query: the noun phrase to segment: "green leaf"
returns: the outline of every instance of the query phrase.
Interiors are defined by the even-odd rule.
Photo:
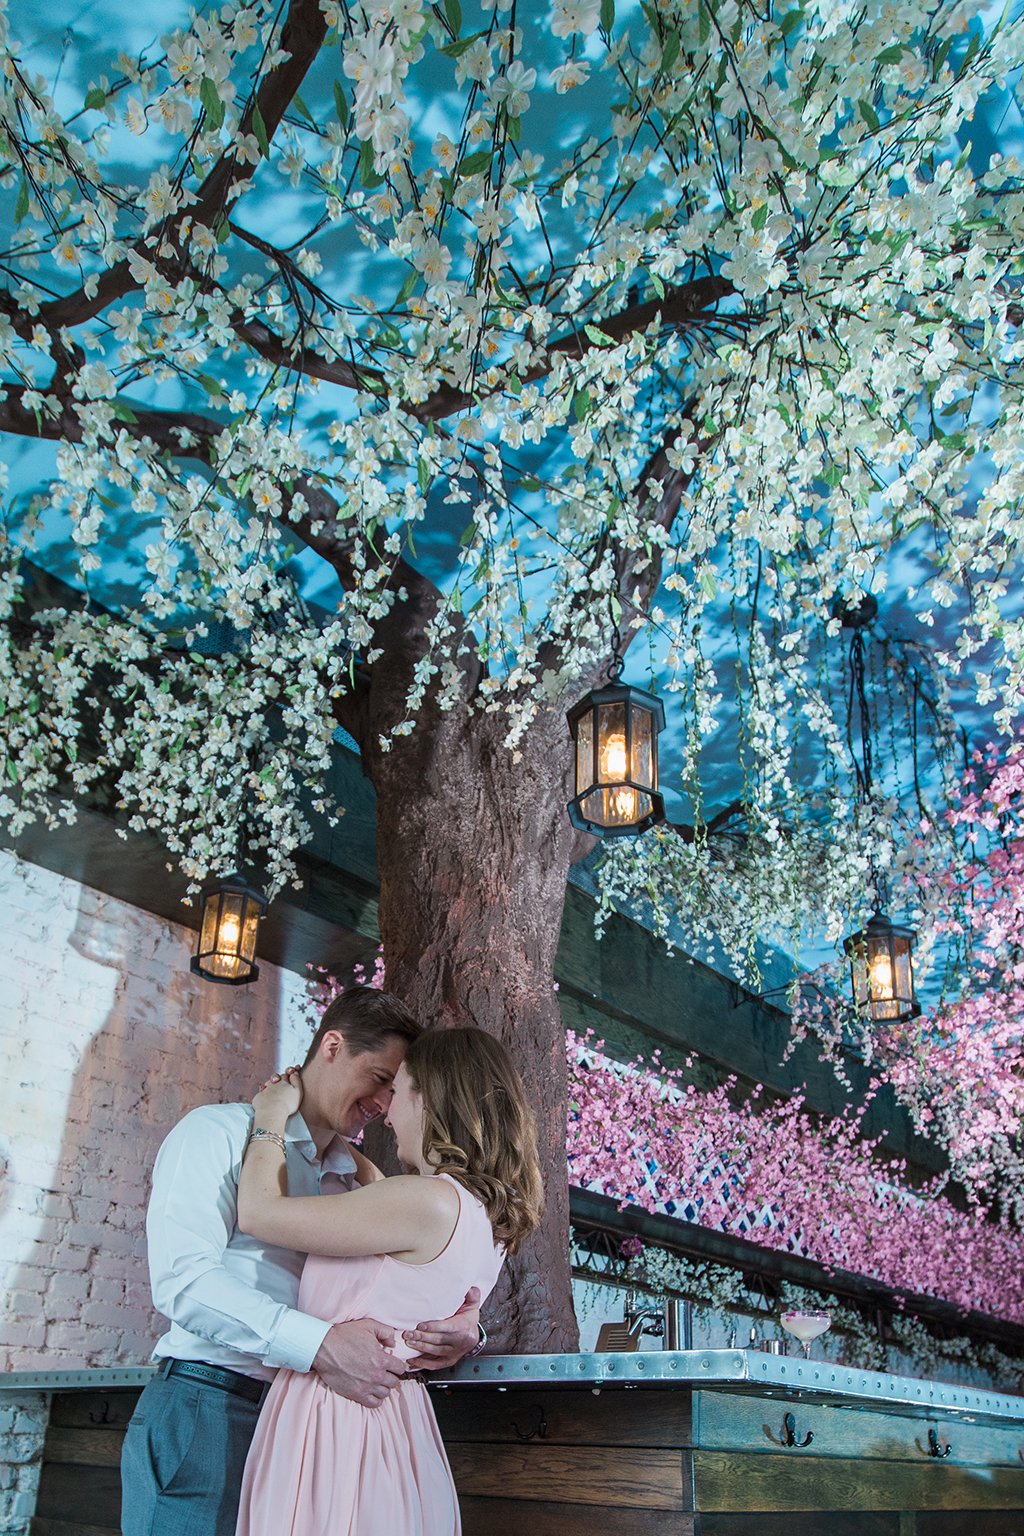
[[[679,56],[681,49],[681,38],[677,29],[669,33],[664,48],[660,67],[663,74],[669,73]]]
[[[751,222],[752,228],[756,230],[762,229],[766,223],[768,215],[768,204],[763,202],[754,212]]]
[[[699,40],[702,45],[707,42],[709,36],[711,31],[711,17],[704,3],[698,6],[698,22]]]
[[[269,159],[269,139],[264,119],[257,103],[253,110],[251,125],[262,155],[264,159]]]
[[[23,178],[21,182],[14,212],[14,221],[16,225],[21,223],[29,211],[30,195],[27,181]]]
[[[349,116],[349,110],[346,96],[339,82],[335,81],[333,87],[336,114],[343,129],[347,128]]]
[[[615,0],[601,0],[600,13],[600,27],[606,34],[610,34],[614,25],[615,15]]]
[[[221,214],[218,219],[215,228],[215,235],[218,243],[222,244],[226,242],[231,233],[229,221],[225,214]]]
[[[417,477],[419,488],[422,494],[426,494],[430,484],[431,478],[431,472],[429,466],[423,457],[419,456],[417,462]]]
[[[961,79],[972,62],[980,47],[981,38],[980,33],[975,32],[971,37],[964,56],[957,70],[957,79]]]
[[[215,399],[224,396],[224,391],[221,382],[209,375],[203,374],[198,374],[198,381],[210,397]]]
[[[517,116],[507,116],[506,123],[508,138],[514,143],[519,141],[521,134],[521,119]]]
[[[872,105],[866,100],[862,99],[859,103],[859,110],[862,118],[869,129],[873,133],[878,131],[880,126],[880,120]]]
[[[16,767],[12,759],[8,757],[5,763],[7,775],[11,782],[15,784],[19,783],[19,775]]]
[[[445,0],[444,6],[445,16],[454,37],[458,38],[462,28],[462,12],[460,0]]]
[[[471,522],[463,531],[459,540],[459,547],[464,548],[472,541],[477,531],[475,522]]]
[[[113,416],[118,420],[130,424],[137,423],[138,418],[135,412],[126,404],[120,400],[115,398],[112,405]]]
[[[880,65],[886,65],[899,62],[903,54],[903,45],[899,44],[894,44],[880,52],[876,57],[876,63]]]
[[[203,77],[200,87],[200,99],[210,127],[214,131],[219,130],[223,123],[225,112],[224,104],[219,95],[215,82],[209,77]]]
[[[795,8],[787,13],[782,19],[779,25],[782,36],[785,37],[799,25],[803,19],[803,11],[799,8]]]
[[[299,93],[297,91],[292,98],[294,104],[300,113],[312,127],[316,127],[315,121],[308,107]]]
[[[361,186],[368,190],[373,190],[383,184],[384,178],[377,173],[374,167],[374,151],[372,141],[368,140],[361,145],[358,167],[358,178]]]
[[[479,31],[463,39],[457,39],[441,47],[440,51],[445,55],[451,58],[458,58],[464,53],[479,39],[487,35],[485,31]]]
[[[665,299],[665,288],[662,279],[655,273],[651,272],[650,277],[652,285],[659,299]]]
[[[538,478],[532,475],[523,475],[519,481],[519,485],[522,490],[530,492],[534,492],[540,489],[540,482]]]
[[[412,294],[417,285],[419,275],[415,270],[411,270],[405,279],[396,297],[395,303],[396,307],[402,305]]]
[[[707,600],[713,600],[717,594],[717,579],[713,569],[710,565],[706,564],[701,567],[699,574],[699,585]]]
[[[98,110],[103,108],[107,101],[107,93],[99,87],[92,87],[86,95],[84,103],[85,108],[91,110]]]
[[[616,345],[615,340],[604,331],[595,325],[588,323],[584,327],[585,334],[592,344],[601,347],[607,347]]]
[[[414,558],[418,558],[413,532],[412,524],[406,526],[406,536],[410,552]]]
[[[590,410],[593,397],[588,389],[580,389],[574,395],[572,405],[573,412],[578,422],[582,422]]]
[[[450,597],[450,606],[453,611],[457,613],[461,613],[463,608],[461,590],[457,587],[452,590]]]
[[[940,73],[948,55],[953,41],[952,37],[947,37],[941,43],[935,53],[932,66],[933,78],[937,78]]]
[[[460,163],[456,172],[456,177],[461,177],[473,175],[485,170],[489,167],[493,158],[493,151],[488,149],[478,151],[465,157]]]

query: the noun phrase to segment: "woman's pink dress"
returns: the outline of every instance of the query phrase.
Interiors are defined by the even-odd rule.
[[[367,1409],[327,1389],[316,1374],[279,1371],[262,1409],[244,1473],[237,1536],[459,1536],[461,1525],[452,1477],[425,1387],[417,1380],[402,1381],[379,1408]],[[460,1211],[452,1237],[443,1252],[428,1264],[410,1265],[388,1256],[357,1258],[308,1257],[303,1271],[298,1302],[301,1311],[335,1322],[368,1317],[392,1326],[398,1335],[395,1353],[406,1359],[411,1354],[400,1333],[426,1319],[452,1316],[474,1284],[486,1298],[497,1278],[503,1260],[483,1205],[455,1180],[449,1180],[459,1193]]]

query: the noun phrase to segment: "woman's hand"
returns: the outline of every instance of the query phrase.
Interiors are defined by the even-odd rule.
[[[283,1076],[275,1074],[267,1081],[254,1097],[254,1126],[276,1132],[282,1132],[289,1117],[299,1109],[302,1099],[302,1083],[298,1068],[289,1068]]]

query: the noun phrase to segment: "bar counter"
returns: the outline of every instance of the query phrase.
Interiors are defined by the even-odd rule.
[[[467,1363],[435,1386],[434,1401],[462,1502],[466,1536],[784,1536],[1024,1536],[1024,1397],[745,1350],[692,1350],[627,1354],[485,1357]]]
[[[1024,1397],[745,1350],[693,1350],[673,1352],[481,1357],[433,1383],[432,1396],[460,1494],[465,1536],[938,1536],[1024,1536]],[[0,1381],[3,1391],[50,1393],[51,1408],[34,1536],[105,1536],[117,1528],[119,1442],[139,1390],[152,1372],[145,1368],[7,1373]]]

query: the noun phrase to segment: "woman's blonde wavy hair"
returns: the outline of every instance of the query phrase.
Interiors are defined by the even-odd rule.
[[[446,1173],[479,1198],[486,1210],[496,1239],[512,1254],[538,1225],[543,1207],[543,1189],[538,1160],[535,1123],[519,1076],[504,1045],[481,1029],[465,1027],[428,1029],[412,1043],[404,1061],[412,1082],[423,1101],[423,1150],[425,1158],[438,1172]]]

